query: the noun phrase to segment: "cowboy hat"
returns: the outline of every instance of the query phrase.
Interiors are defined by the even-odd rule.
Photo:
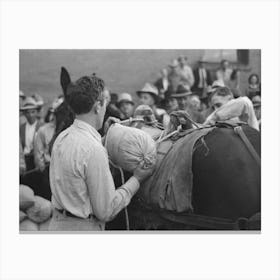
[[[121,93],[119,96],[119,101],[118,99],[117,105],[120,106],[122,102],[123,103],[124,102],[129,103],[133,105],[134,105],[134,103],[132,97],[129,93]]]
[[[146,83],[143,88],[139,91],[136,92],[139,97],[143,93],[148,93],[152,95],[155,98],[156,102],[159,98],[159,95],[158,90],[155,86],[149,83]]]
[[[38,109],[38,105],[36,101],[35,102],[34,98],[30,97],[26,97],[26,98],[23,103],[21,108],[19,109],[22,111],[29,110]]]
[[[185,85],[183,86],[184,85],[179,85],[177,89],[176,93],[171,94],[170,98],[171,97],[174,97],[175,98],[188,96],[192,94],[192,93],[189,86]]]
[[[169,67],[174,68],[175,68],[179,66],[179,63],[177,59],[175,59],[173,60],[172,61],[170,65],[169,63]]]
[[[37,93],[36,93],[32,95],[32,97],[35,101],[37,103],[38,107],[42,107],[44,105],[44,101],[42,97]]]

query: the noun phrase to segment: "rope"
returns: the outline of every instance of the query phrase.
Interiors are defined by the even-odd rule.
[[[123,185],[125,182],[124,174],[123,169],[115,164],[110,160],[110,164],[114,167],[120,171],[121,177],[121,184]],[[127,207],[125,207],[124,210],[125,214],[126,226],[126,230],[130,230],[129,218],[128,213]]]
[[[181,130],[179,127],[178,129],[170,133],[163,137],[162,138],[163,134],[163,132],[160,137],[156,142],[158,144],[159,144],[172,136],[177,133]]]

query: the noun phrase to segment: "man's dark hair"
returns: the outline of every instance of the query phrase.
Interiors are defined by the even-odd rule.
[[[223,96],[232,96],[233,98],[233,95],[231,91],[228,87],[217,87],[213,92],[210,97],[210,99],[215,95],[221,96],[225,97]]]
[[[84,114],[89,113],[96,101],[98,100],[102,102],[104,101],[102,95],[105,85],[103,80],[99,78],[94,74],[90,76],[85,76],[80,78],[74,83],[70,83],[67,89],[68,102],[71,108],[76,115]]]
[[[228,62],[228,60],[226,59],[222,59],[224,60],[221,60],[220,64],[222,65],[226,62]]]

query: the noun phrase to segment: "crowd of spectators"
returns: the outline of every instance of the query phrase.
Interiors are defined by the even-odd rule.
[[[218,120],[237,119],[246,123],[259,130],[261,121],[261,86],[259,78],[257,74],[251,74],[248,80],[248,85],[245,91],[240,90],[240,77],[243,73],[238,69],[234,69],[227,60],[221,61],[220,66],[214,73],[207,69],[207,65],[203,60],[199,60],[196,68],[193,69],[188,63],[187,57],[182,56],[173,60],[167,67],[160,70],[160,76],[156,81],[147,83],[133,95],[126,92],[118,93],[114,93],[106,89],[106,93],[108,105],[104,121],[110,116],[125,120],[134,116],[136,104],[141,104],[148,107],[153,111],[154,117],[163,127],[167,127],[170,120],[169,116],[171,112],[178,110],[182,110],[186,112],[193,121],[200,124],[213,124]],[[55,111],[64,100],[63,95],[56,98],[48,109],[46,116],[42,116],[42,109],[44,105],[43,99],[37,94],[32,96],[27,96],[20,90],[20,172],[22,173],[36,169],[44,172],[50,161],[50,154],[49,145],[55,131]],[[132,96],[137,96],[138,100],[134,100]],[[100,133],[103,134],[102,128]]]

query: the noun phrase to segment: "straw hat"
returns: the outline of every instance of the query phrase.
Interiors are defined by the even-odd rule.
[[[22,107],[19,109],[22,111],[29,110],[38,109],[38,105],[36,101],[35,102],[34,98],[30,97],[26,97],[24,101],[23,102]]]
[[[131,104],[134,105],[134,103],[132,97],[129,93],[121,93],[119,96],[119,101],[118,99],[117,105],[120,106],[122,102],[126,102]]]
[[[179,85],[177,89],[176,93],[171,94],[171,97],[177,98],[178,97],[182,97],[191,95],[192,93],[189,86],[186,85],[182,86],[184,85]]]
[[[32,95],[33,98],[36,102],[38,106],[38,107],[42,107],[44,105],[44,101],[42,97],[37,93],[36,93]]]
[[[174,68],[175,68],[179,66],[179,63],[177,59],[175,59],[173,60],[172,61],[170,65],[169,63],[169,67]]]
[[[157,101],[159,97],[158,89],[153,85],[149,83],[146,83],[143,88],[139,91],[137,91],[137,95],[140,97],[141,94],[144,93],[148,93],[152,95],[155,99]]]

